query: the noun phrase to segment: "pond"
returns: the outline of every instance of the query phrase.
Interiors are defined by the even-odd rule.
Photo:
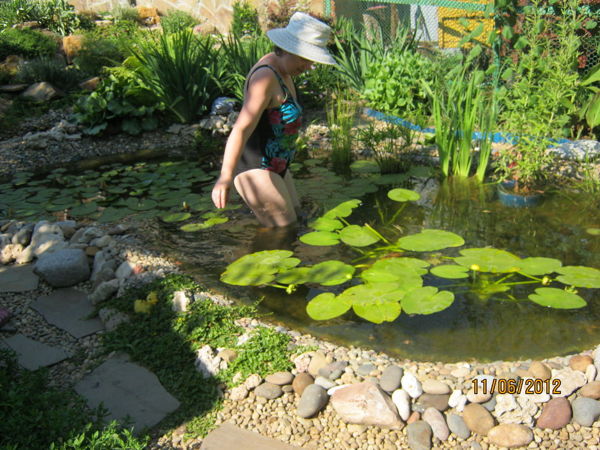
[[[167,161],[113,166],[71,174],[61,169],[43,177],[24,174],[3,185],[0,195],[0,215],[35,221],[42,217],[89,219],[111,222],[134,216],[148,226],[145,236],[150,245],[181,261],[182,269],[210,287],[249,301],[262,297],[261,310],[272,313],[272,320],[339,343],[370,347],[399,357],[442,361],[540,358],[584,350],[600,343],[600,290],[580,288],[579,293],[589,304],[582,309],[562,310],[545,308],[526,299],[533,289],[525,285],[512,287],[510,291],[481,296],[452,285],[456,283],[429,275],[425,276],[426,283],[455,293],[455,301],[448,309],[429,315],[400,315],[398,319],[378,325],[365,321],[350,312],[337,319],[322,321],[311,320],[306,313],[307,301],[320,292],[303,286],[290,295],[276,288],[233,287],[220,282],[219,277],[228,264],[248,253],[266,249],[290,249],[305,263],[315,264],[330,259],[350,261],[358,256],[350,247],[339,245],[330,247],[310,246],[299,241],[297,236],[310,230],[305,226],[289,230],[261,230],[248,210],[235,200],[225,213],[211,210],[209,194],[216,173],[204,173],[196,163]],[[424,228],[450,231],[464,238],[466,248],[491,246],[510,251],[521,257],[540,256],[559,259],[565,265],[579,265],[600,268],[600,210],[598,200],[575,194],[555,193],[533,208],[509,208],[498,202],[495,186],[453,182],[439,183],[429,176],[431,171],[423,166],[411,169],[411,176],[358,174],[346,178],[334,175],[317,160],[308,160],[298,168],[297,187],[313,217],[345,200],[359,197],[363,203],[347,220],[355,224],[368,223],[390,239],[420,232]],[[419,201],[400,204],[387,199],[386,192],[395,185],[413,189],[421,194]],[[459,248],[427,255],[432,260],[458,255]]]

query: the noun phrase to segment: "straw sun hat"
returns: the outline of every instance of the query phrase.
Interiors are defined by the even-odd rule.
[[[331,28],[324,23],[305,13],[297,12],[292,15],[288,24],[285,28],[278,28],[267,31],[267,35],[274,44],[280,48],[290,53],[315,62],[331,65],[335,65],[336,62],[327,49],[327,45],[331,34]]]

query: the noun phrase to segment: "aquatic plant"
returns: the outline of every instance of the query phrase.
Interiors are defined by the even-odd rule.
[[[481,300],[486,300],[494,294],[504,294],[503,300],[519,301],[509,292],[515,285],[536,285],[535,291],[527,296],[529,300],[542,306],[560,309],[584,308],[588,303],[577,293],[577,288],[600,288],[600,269],[580,266],[563,266],[559,259],[539,257],[522,258],[505,250],[492,248],[470,248],[459,250],[459,256],[448,256],[432,258],[426,253],[464,246],[464,239],[458,235],[445,230],[425,229],[418,233],[403,236],[394,241],[388,239],[368,224],[358,225],[349,223],[347,219],[360,204],[360,200],[354,199],[339,204],[309,224],[315,230],[301,236],[300,241],[308,245],[331,246],[344,243],[359,255],[349,263],[333,259],[306,266],[288,250],[269,250],[245,255],[229,265],[221,276],[221,281],[232,285],[277,287],[292,293],[301,284],[328,286],[348,285],[341,293],[322,292],[307,303],[307,315],[316,320],[328,320],[342,315],[352,309],[357,316],[375,323],[395,320],[401,313],[426,315],[441,311],[451,306],[454,301],[454,292],[425,284],[430,275],[447,280],[457,280],[457,284],[444,286],[465,289],[473,293]],[[397,187],[388,192],[389,199],[403,203],[419,200],[419,193]]]

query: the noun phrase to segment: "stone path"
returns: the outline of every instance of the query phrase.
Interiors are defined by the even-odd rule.
[[[240,428],[228,423],[224,423],[207,435],[200,448],[202,450],[230,450],[234,449],[255,450],[291,450],[300,449],[301,447],[294,446],[262,436],[256,433],[246,430]]]
[[[33,273],[33,265],[16,266],[10,266],[0,267],[0,292],[21,292],[34,290],[38,287],[39,280],[38,276]]]

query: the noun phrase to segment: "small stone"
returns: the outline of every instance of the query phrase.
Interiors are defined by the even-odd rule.
[[[571,420],[572,414],[571,405],[565,397],[558,397],[560,398],[555,398],[546,403],[536,423],[537,427],[542,429],[546,428],[556,430],[565,427]]]
[[[439,411],[445,411],[448,407],[448,400],[450,396],[447,394],[443,395],[429,394],[422,394],[418,399],[415,404],[415,410],[417,407],[422,408],[422,412],[423,411],[431,406]]]
[[[554,397],[568,396],[578,389],[586,384],[587,380],[584,373],[572,369],[566,366],[565,368],[557,370],[553,370],[552,385],[553,386],[554,380],[560,380],[560,385],[557,390],[561,393],[556,395],[553,388],[551,394]]]
[[[291,384],[293,381],[294,377],[292,373],[285,371],[281,371],[283,372],[279,372],[265,376],[265,381],[273,384],[281,386]]]
[[[337,386],[337,384],[333,381],[332,381],[327,378],[321,376],[317,376],[314,382],[314,383],[322,387],[327,390]]]
[[[248,390],[244,385],[240,385],[231,389],[229,396],[230,399],[234,401],[240,401],[244,399],[248,396]]]
[[[600,381],[592,381],[581,388],[578,392],[581,396],[598,400],[600,397]]]
[[[401,383],[402,389],[408,393],[410,397],[414,399],[419,397],[423,392],[421,384],[415,376],[409,372],[405,372],[401,379]]]
[[[596,366],[592,364],[587,367],[585,372],[585,376],[588,382],[591,382],[596,380],[597,375],[597,371]]]
[[[411,450],[427,450],[431,448],[432,430],[430,426],[427,422],[420,420],[409,424],[407,427],[408,444]]]
[[[510,448],[526,446],[533,441],[533,432],[526,426],[518,424],[501,424],[490,429],[487,436],[491,443],[501,447],[506,447]]]
[[[173,293],[172,306],[172,311],[179,313],[188,311],[191,301],[184,291],[177,291]]]
[[[591,398],[579,397],[572,402],[573,418],[574,422],[582,426],[590,427],[600,415],[600,402]]]
[[[594,361],[592,357],[588,355],[575,355],[570,358],[569,363],[569,367],[574,370],[580,371],[585,373],[588,366],[594,363]]]
[[[89,297],[90,300],[93,305],[96,305],[107,300],[117,293],[119,286],[119,280],[115,279],[103,282],[98,285],[93,292]]]
[[[402,420],[407,421],[410,415],[410,409],[411,411],[410,402],[410,397],[407,392],[401,389],[397,389],[399,390],[394,391],[392,395],[392,400],[395,405]]]
[[[319,370],[324,367],[328,364],[327,360],[324,354],[320,352],[316,352],[312,357],[309,364],[308,369],[308,373],[314,377],[318,376]]]
[[[551,379],[552,375],[551,369],[545,364],[541,362],[537,361],[533,361],[530,366],[528,370],[529,373],[532,378],[542,379],[543,380],[547,380]]]
[[[494,395],[491,399],[486,402],[480,404],[485,408],[485,409],[491,412],[493,412],[497,403],[496,397]]]
[[[447,417],[447,423],[450,431],[460,438],[464,440],[468,439],[471,434],[470,430],[465,423],[462,417],[456,414],[449,414]]]
[[[451,371],[451,375],[456,378],[465,378],[469,376],[471,371],[469,367],[459,367]]]
[[[419,412],[415,411],[413,411],[407,420],[407,424],[410,424],[420,420],[421,419],[421,415]]]
[[[490,429],[492,429],[494,425],[494,418],[484,407],[476,403],[471,403],[464,408],[463,415],[463,419],[470,430],[482,436],[486,436]]]
[[[275,399],[283,395],[283,391],[282,391],[280,386],[271,383],[265,382],[255,388],[254,393],[255,391],[256,396],[261,397],[268,399]]]
[[[467,398],[460,389],[458,389],[453,391],[448,400],[449,407],[454,408],[461,413],[467,402]]]
[[[313,377],[309,374],[305,372],[297,374],[292,383],[293,388],[295,393],[301,396],[306,387],[314,383]]]
[[[393,392],[397,390],[400,386],[403,375],[403,370],[400,366],[392,365],[385,368],[382,374],[380,379],[379,384],[382,389],[387,392]]]
[[[232,349],[225,349],[220,351],[220,352],[216,355],[227,363],[231,362],[237,358],[238,354],[236,350]]]
[[[303,418],[308,418],[312,417],[325,407],[329,398],[325,389],[320,386],[315,384],[311,384],[305,388],[298,405],[297,411],[297,415]]]
[[[376,369],[376,366],[372,364],[364,364],[360,366],[359,366],[357,370],[358,375],[362,376],[364,377],[369,375],[372,371]]]
[[[445,383],[441,381],[433,379],[426,379],[422,384],[423,391],[428,394],[450,394],[451,390],[449,386]]]
[[[450,433],[447,425],[442,414],[435,408],[430,407],[425,410],[423,414],[422,419],[429,424],[432,430],[435,437],[442,441],[446,441],[448,438]]]
[[[259,386],[262,381],[262,377],[260,375],[256,374],[252,374],[245,380],[244,385],[248,390],[251,390]]]

